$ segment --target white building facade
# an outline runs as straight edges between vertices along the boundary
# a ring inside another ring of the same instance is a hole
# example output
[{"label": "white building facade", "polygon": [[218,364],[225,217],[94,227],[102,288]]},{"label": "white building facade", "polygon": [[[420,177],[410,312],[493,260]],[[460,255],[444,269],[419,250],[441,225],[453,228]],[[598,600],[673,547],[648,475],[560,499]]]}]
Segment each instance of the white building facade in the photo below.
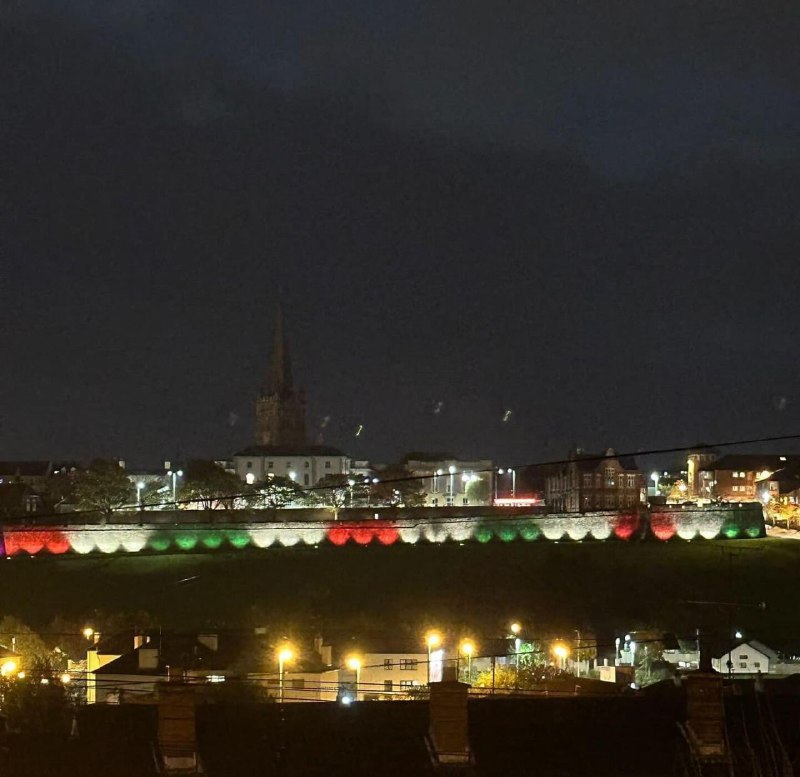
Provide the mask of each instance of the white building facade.
[{"label": "white building facade", "polygon": [[263,482],[271,478],[281,478],[290,479],[302,487],[313,487],[328,475],[346,475],[349,471],[349,458],[340,450],[327,446],[274,446],[256,445],[244,449],[236,453],[233,458],[235,472],[240,479],[250,484]]},{"label": "white building facade", "polygon": [[767,674],[774,670],[779,658],[775,651],[759,642],[753,640],[739,645],[720,657],[712,659],[712,666],[714,670],[723,674]]},{"label": "white building facade", "polygon": [[411,458],[404,462],[410,476],[421,478],[422,488],[425,495],[425,506],[438,507],[456,507],[492,504],[495,474],[492,460],[462,460],[454,458],[441,458],[432,460]]}]

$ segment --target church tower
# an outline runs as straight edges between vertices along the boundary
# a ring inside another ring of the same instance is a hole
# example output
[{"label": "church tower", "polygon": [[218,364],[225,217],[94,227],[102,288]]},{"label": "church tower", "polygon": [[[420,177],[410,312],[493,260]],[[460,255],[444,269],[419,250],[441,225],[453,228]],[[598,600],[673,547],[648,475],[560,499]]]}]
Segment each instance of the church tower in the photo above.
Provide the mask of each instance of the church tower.
[{"label": "church tower", "polygon": [[271,365],[267,378],[267,388],[256,400],[256,442],[260,445],[287,446],[302,446],[306,444],[305,421],[305,393],[294,388],[289,351],[284,326],[282,307],[277,309]]}]

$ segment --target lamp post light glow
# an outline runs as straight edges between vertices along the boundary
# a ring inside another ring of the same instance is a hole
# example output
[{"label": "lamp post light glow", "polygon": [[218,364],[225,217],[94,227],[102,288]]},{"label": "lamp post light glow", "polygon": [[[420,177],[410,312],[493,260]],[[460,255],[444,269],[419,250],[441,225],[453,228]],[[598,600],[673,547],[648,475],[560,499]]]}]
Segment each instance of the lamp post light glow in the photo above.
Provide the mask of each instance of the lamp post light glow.
[{"label": "lamp post light glow", "polygon": [[431,676],[431,655],[433,651],[441,645],[442,641],[441,635],[435,631],[427,633],[425,640],[428,654],[427,671],[427,682],[430,686]]},{"label": "lamp post light glow", "polygon": [[475,646],[473,642],[467,638],[461,641],[460,649],[460,653],[466,656],[467,660],[467,682],[471,684],[471,664],[472,656],[475,651]]},{"label": "lamp post light glow", "polygon": [[561,670],[565,669],[566,664],[566,660],[569,655],[569,648],[564,643],[558,642],[552,646],[551,651],[554,656],[559,660],[559,667]]},{"label": "lamp post light glow", "polygon": [[86,626],[82,631],[83,636],[87,640],[91,640],[95,633],[92,627]]},{"label": "lamp post light glow", "polygon": [[139,510],[142,511],[142,501],[141,494],[145,484],[143,481],[138,481],[136,485],[137,493],[137,505]]},{"label": "lamp post light glow", "polygon": [[508,471],[511,475],[512,480],[511,497],[513,500],[516,496],[516,470],[512,468],[509,468]]},{"label": "lamp post light glow", "polygon": [[283,704],[284,696],[284,684],[285,664],[295,659],[295,652],[287,645],[285,645],[278,650],[279,682],[279,701]]},{"label": "lamp post light glow", "polygon": [[651,475],[651,479],[654,484],[653,489],[654,487],[654,495],[658,495],[658,486],[660,478],[658,472],[653,472]]},{"label": "lamp post light glow", "polygon": [[353,654],[346,659],[346,664],[347,668],[356,673],[355,701],[358,701],[360,697],[360,673],[362,665],[362,661],[360,657]]},{"label": "lamp post light glow", "polygon": [[13,659],[9,659],[0,665],[0,676],[5,677],[9,676],[17,672],[18,666],[17,662]]}]

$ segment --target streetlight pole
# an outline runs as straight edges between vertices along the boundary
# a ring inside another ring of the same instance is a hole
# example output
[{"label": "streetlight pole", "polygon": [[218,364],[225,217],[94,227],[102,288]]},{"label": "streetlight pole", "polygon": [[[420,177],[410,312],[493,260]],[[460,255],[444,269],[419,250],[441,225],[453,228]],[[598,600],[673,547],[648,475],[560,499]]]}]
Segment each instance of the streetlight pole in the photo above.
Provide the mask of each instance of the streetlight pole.
[{"label": "streetlight pole", "polygon": [[456,469],[454,465],[450,465],[448,469],[450,476],[450,488],[449,486],[450,497],[452,504],[455,504],[454,478],[454,476]]},{"label": "streetlight pole", "polygon": [[515,469],[511,468],[507,471],[509,471],[512,477],[512,486],[511,495],[512,499],[515,499],[516,493],[516,473]]},{"label": "streetlight pole", "polygon": [[515,686],[519,687],[519,653],[521,642],[519,636],[522,627],[519,622],[515,622],[510,625],[511,633],[514,639],[515,659]]},{"label": "streetlight pole", "polygon": [[183,471],[181,470],[174,471],[168,470],[166,475],[171,476],[172,480],[173,503],[176,508],[177,506],[177,478],[183,476]]},{"label": "streetlight pole", "polygon": [[292,660],[294,656],[293,651],[287,647],[279,649],[278,655],[279,675],[279,700],[282,704],[284,700],[284,685],[285,663]]},{"label": "streetlight pole", "polygon": [[355,671],[356,675],[355,701],[359,701],[360,695],[360,675],[362,663],[361,659],[357,656],[352,656],[347,659],[346,664],[349,669]]},{"label": "streetlight pole", "polygon": [[426,637],[426,642],[428,655],[427,668],[427,683],[430,687],[431,677],[431,658],[433,649],[437,648],[441,643],[441,636],[436,632],[430,632]]},{"label": "streetlight pole", "polygon": [[137,505],[140,512],[143,508],[141,494],[145,484],[142,480],[136,483],[137,495]]}]

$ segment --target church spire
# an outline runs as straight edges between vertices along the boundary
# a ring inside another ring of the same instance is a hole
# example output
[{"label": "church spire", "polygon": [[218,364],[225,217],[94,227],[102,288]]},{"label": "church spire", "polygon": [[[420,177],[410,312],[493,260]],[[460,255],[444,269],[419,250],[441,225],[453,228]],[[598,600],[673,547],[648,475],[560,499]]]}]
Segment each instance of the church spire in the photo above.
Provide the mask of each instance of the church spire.
[{"label": "church spire", "polygon": [[305,427],[305,398],[303,392],[295,389],[292,375],[290,358],[282,308],[279,304],[276,314],[272,356],[269,371],[266,391],[256,399],[256,440],[261,445],[284,446],[302,446],[306,444]]},{"label": "church spire", "polygon": [[289,349],[284,324],[283,309],[279,303],[276,313],[272,358],[269,374],[268,389],[270,393],[279,396],[285,396],[293,392],[293,382]]}]

